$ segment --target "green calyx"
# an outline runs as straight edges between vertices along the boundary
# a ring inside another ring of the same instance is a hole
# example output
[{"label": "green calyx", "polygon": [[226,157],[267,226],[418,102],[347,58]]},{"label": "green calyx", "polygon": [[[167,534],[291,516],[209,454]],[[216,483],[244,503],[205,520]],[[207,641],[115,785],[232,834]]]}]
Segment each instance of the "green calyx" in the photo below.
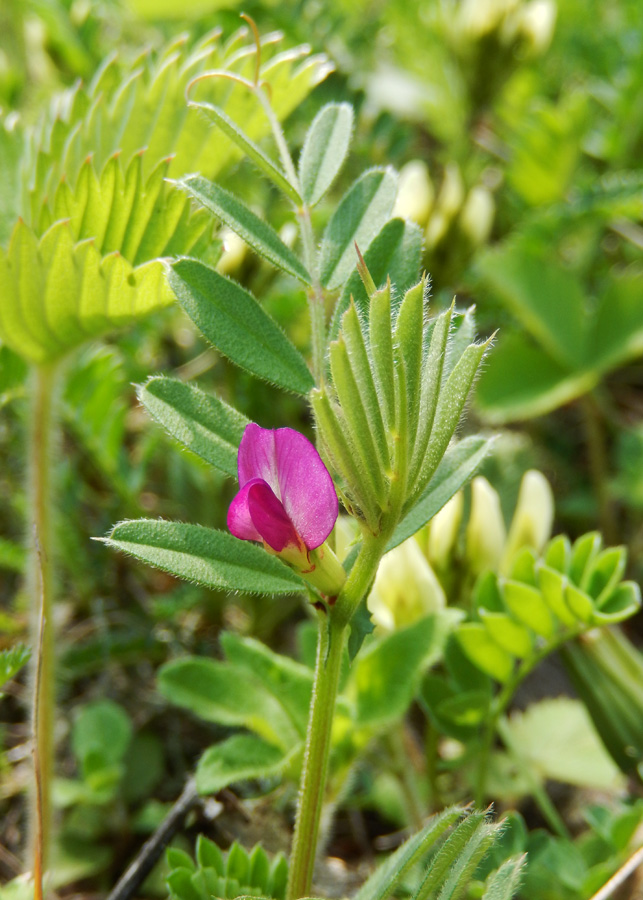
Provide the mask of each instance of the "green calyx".
[{"label": "green calyx", "polygon": [[480,345],[468,340],[473,316],[456,316],[453,306],[430,321],[428,314],[429,283],[426,276],[406,292],[401,303],[396,304],[390,280],[378,291],[364,263],[360,260],[359,271],[369,298],[368,320],[362,320],[353,301],[343,316],[337,340],[331,343],[329,356],[330,380],[312,392],[311,400],[323,452],[335,472],[347,507],[374,535],[390,530],[425,490],[444,455],[459,422],[472,385],[490,341]]}]

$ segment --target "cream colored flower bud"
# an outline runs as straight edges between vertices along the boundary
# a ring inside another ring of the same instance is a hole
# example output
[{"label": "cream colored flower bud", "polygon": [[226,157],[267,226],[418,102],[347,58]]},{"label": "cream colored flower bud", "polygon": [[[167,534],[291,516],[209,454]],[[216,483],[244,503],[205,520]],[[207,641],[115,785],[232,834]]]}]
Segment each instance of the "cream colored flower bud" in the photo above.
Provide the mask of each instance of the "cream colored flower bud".
[{"label": "cream colored flower bud", "polygon": [[443,179],[434,209],[427,226],[426,233],[427,247],[430,249],[438,244],[446,233],[452,221],[460,209],[465,198],[465,189],[458,163],[451,162],[445,167]]},{"label": "cream colored flower bud", "polygon": [[455,544],[462,517],[463,503],[463,493],[459,490],[445,505],[430,522],[428,538],[427,553],[430,564],[440,571],[446,569]]},{"label": "cream colored flower bud", "polygon": [[482,185],[477,185],[472,188],[467,197],[461,212],[459,220],[461,229],[469,238],[475,247],[482,245],[487,241],[492,228],[495,212],[495,203],[492,193]]},{"label": "cream colored flower bud", "polygon": [[506,529],[503,517],[498,493],[483,476],[479,476],[473,479],[471,487],[471,508],[466,531],[466,557],[469,568],[473,574],[477,575],[489,570],[496,571],[502,559],[506,540]]},{"label": "cream colored flower bud", "polygon": [[426,162],[416,159],[405,164],[400,171],[399,176],[398,191],[393,213],[394,216],[411,219],[421,225],[425,225],[434,203],[435,193]]},{"label": "cream colored flower bud", "polygon": [[513,518],[510,527],[502,566],[503,570],[507,571],[516,552],[524,547],[530,547],[540,553],[551,534],[554,515],[554,500],[551,486],[543,474],[536,470],[529,470],[523,477]]},{"label": "cream colored flower bud", "polygon": [[521,13],[520,26],[520,31],[528,41],[530,49],[534,55],[542,54],[549,46],[553,36],[557,14],[556,4],[550,0],[533,0],[525,5]]},{"label": "cream colored flower bud", "polygon": [[459,13],[459,25],[464,35],[470,40],[478,40],[501,26],[505,18],[517,5],[520,0],[463,0]]},{"label": "cream colored flower bud", "polygon": [[223,253],[216,267],[218,272],[225,275],[237,272],[243,262],[248,249],[247,244],[235,233],[229,229],[224,229],[219,236],[223,243]]},{"label": "cream colored flower bud", "polygon": [[435,574],[414,539],[410,538],[384,556],[380,563],[373,587],[366,604],[375,622],[381,629],[390,631],[410,624],[445,607],[446,599],[444,592]]}]

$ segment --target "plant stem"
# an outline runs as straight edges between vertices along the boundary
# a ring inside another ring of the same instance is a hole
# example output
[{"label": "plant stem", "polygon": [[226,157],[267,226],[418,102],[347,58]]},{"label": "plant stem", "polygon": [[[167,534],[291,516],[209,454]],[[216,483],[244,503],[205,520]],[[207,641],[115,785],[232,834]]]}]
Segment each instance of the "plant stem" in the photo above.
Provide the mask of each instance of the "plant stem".
[{"label": "plant stem", "polygon": [[36,656],[37,671],[33,673],[33,708],[34,758],[38,770],[35,780],[37,787],[31,798],[31,832],[28,852],[34,852],[41,842],[41,866],[47,867],[51,825],[51,781],[54,749],[53,732],[55,694],[54,636],[52,608],[53,602],[53,562],[51,524],[51,482],[55,419],[53,410],[56,381],[55,366],[36,366],[33,375],[33,398],[28,453],[29,514],[30,554],[29,570],[32,617],[32,646],[40,648]]},{"label": "plant stem", "polygon": [[[314,236],[309,206],[303,203],[297,211],[304,255],[304,263],[313,280],[308,295],[311,324],[311,338],[313,362],[313,375],[317,386],[322,383],[324,372],[324,359],[326,348],[326,316],[324,292],[320,282]],[[280,122],[275,115],[265,91],[260,87],[256,87],[255,91],[270,124],[288,180],[301,196],[301,187]]]},{"label": "plant stem", "polygon": [[291,853],[287,900],[297,900],[310,895],[328,772],[332,727],[344,646],[353,614],[366,594],[374,578],[389,535],[383,534],[377,537],[365,535],[362,548],[334,605],[326,612],[319,612],[319,633],[315,674],[305,750],[293,844]]},{"label": "plant stem", "polygon": [[297,900],[310,895],[328,768],[332,726],[347,626],[335,624],[325,612],[319,612],[319,633],[316,665],[311,708],[308,727],[295,830],[291,854],[287,900]]}]

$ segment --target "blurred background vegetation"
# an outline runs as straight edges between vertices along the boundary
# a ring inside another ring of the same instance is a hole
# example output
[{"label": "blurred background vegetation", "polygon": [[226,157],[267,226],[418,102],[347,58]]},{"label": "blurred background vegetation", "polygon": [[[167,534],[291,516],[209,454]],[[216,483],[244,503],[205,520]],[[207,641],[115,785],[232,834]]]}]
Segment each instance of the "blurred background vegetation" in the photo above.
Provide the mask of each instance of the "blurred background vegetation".
[{"label": "blurred background vegetation", "polygon": [[[418,221],[425,233],[424,265],[432,278],[436,310],[456,296],[461,307],[475,301],[480,331],[487,335],[500,328],[497,344],[481,379],[468,427],[499,431],[498,452],[485,468],[509,518],[526,468],[544,470],[555,489],[557,529],[575,536],[599,525],[608,541],[629,546],[632,578],[643,578],[643,35],[639,0],[477,0],[278,2],[223,3],[197,0],[2,0],[0,17],[0,235],[5,249],[15,217],[16,134],[36,124],[57,93],[92,78],[105,58],[116,52],[123,65],[185,33],[190,46],[218,26],[227,38],[238,29],[241,10],[253,16],[262,34],[279,29],[286,49],[305,43],[329,56],[334,68],[287,118],[286,133],[296,149],[315,113],[328,100],[349,100],[357,111],[357,133],[335,197],[368,165],[394,165],[403,176],[397,211]],[[149,832],[177,793],[204,740],[198,724],[168,713],[155,688],[155,668],[179,652],[210,653],[220,627],[257,637],[280,649],[293,649],[293,624],[303,616],[295,599],[272,605],[246,596],[227,597],[196,588],[107,552],[88,538],[104,534],[119,519],[147,514],[223,526],[232,488],[196,457],[180,449],[139,409],[133,386],[162,371],[233,397],[238,408],[262,425],[310,428],[303,404],[249,377],[205,345],[180,310],[169,308],[112,339],[86,346],[68,361],[60,396],[64,425],[57,479],[61,577],[60,632],[61,774],[58,803],[74,813],[66,818],[68,882],[99,872],[105,883],[122,869],[135,835]],[[0,647],[25,634],[28,618],[22,593],[24,509],[23,472],[28,382],[26,365],[9,348],[0,347]],[[1,872],[4,879],[16,874],[23,813],[16,799],[30,778],[22,704],[26,687],[17,681],[3,703],[0,768]],[[224,232],[220,268],[252,288],[301,348],[308,342],[305,297]],[[99,797],[87,778],[70,781],[83,767],[88,715],[110,700],[117,775]],[[230,162],[220,177],[277,225],[286,218],[270,185],[248,177],[247,163]],[[314,212],[321,228],[334,208],[332,195]]]}]

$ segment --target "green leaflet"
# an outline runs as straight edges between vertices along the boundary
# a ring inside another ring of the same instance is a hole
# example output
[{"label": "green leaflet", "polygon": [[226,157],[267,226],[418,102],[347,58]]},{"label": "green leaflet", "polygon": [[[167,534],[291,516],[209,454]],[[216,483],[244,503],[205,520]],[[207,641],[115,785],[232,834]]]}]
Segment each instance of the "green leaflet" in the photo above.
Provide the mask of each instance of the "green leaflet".
[{"label": "green leaflet", "polygon": [[[359,244],[367,267],[376,287],[384,288],[388,277],[395,288],[393,309],[406,291],[417,282],[420,271],[422,256],[422,231],[415,223],[396,218],[387,222],[366,250]],[[335,338],[339,331],[341,319],[348,307],[352,297],[362,320],[368,318],[369,298],[356,268],[349,276],[334,311],[330,329],[331,338]]]},{"label": "green leaflet", "polygon": [[509,858],[495,871],[491,873],[486,882],[482,900],[511,900],[519,886],[523,867],[527,858],[525,854]]},{"label": "green leaflet", "polygon": [[288,763],[288,756],[280,749],[258,737],[250,735],[235,735],[207,749],[199,761],[196,772],[196,782],[199,793],[209,795],[216,793],[234,782],[257,778],[266,778],[280,773]]},{"label": "green leaflet", "polygon": [[391,169],[372,169],[361,175],[342,199],[332,216],[324,233],[320,253],[320,276],[323,285],[332,290],[341,286],[355,267],[357,260],[355,244],[364,252],[390,217],[394,204],[397,188],[397,177]]},{"label": "green leaflet", "polygon": [[166,663],[161,669],[159,676],[159,691],[173,703],[189,710],[204,720],[228,727],[237,726],[246,728],[279,748],[285,753],[300,745],[301,738],[279,696],[270,686],[264,685],[259,677],[245,666],[193,656],[189,656]]},{"label": "green leaflet", "polygon": [[186,447],[217,468],[232,477],[236,477],[238,447],[248,420],[243,415],[215,396],[208,394],[196,386],[167,377],[159,376],[150,379],[138,389],[138,398],[147,410],[169,433]]},{"label": "green leaflet", "polygon": [[349,148],[353,125],[353,109],[349,103],[331,103],[323,107],[316,116],[307,133],[299,162],[299,173],[303,198],[306,203],[313,207],[322,198],[331,185],[341,168]]},{"label": "green leaflet", "polygon": [[264,594],[280,594],[297,593],[303,589],[303,582],[292,570],[254,544],[238,540],[228,533],[216,531],[197,525],[166,521],[141,519],[123,522],[115,526],[109,536],[101,540],[113,547],[174,575],[214,589]]},{"label": "green leaflet", "polygon": [[312,376],[303,358],[276,323],[262,308],[254,297],[235,282],[226,278],[204,264],[193,259],[182,259],[173,264],[168,275],[169,284],[186,312],[205,337],[220,351],[238,365],[262,379],[299,394],[306,395],[314,384]]},{"label": "green leaflet", "polygon": [[391,549],[413,535],[436,514],[461,487],[468,482],[489,452],[493,444],[494,438],[486,438],[479,436],[472,436],[462,440],[447,452],[425,491],[397,527],[386,549]]},{"label": "green leaflet", "polygon": [[308,285],[312,282],[310,276],[298,258],[283,242],[271,226],[256,215],[238,198],[218,185],[198,175],[191,175],[177,182],[191,197],[222,221],[260,255],[265,257],[276,267],[284,271]]},{"label": "green leaflet", "polygon": [[173,298],[165,280],[162,264],[156,261],[133,268],[119,253],[102,257],[91,240],[74,244],[69,224],[63,221],[57,223],[39,240],[23,222],[16,224],[7,253],[0,249],[0,295],[4,298],[0,310],[0,339],[24,358],[36,363],[44,363],[60,357],[79,344],[171,303]]},{"label": "green leaflet", "polygon": [[284,193],[297,205],[301,205],[302,200],[295,186],[290,183],[284,174],[277,166],[263,151],[223,110],[211,103],[194,103],[193,107],[205,113],[233,142],[243,153],[247,155],[264,174]]}]

